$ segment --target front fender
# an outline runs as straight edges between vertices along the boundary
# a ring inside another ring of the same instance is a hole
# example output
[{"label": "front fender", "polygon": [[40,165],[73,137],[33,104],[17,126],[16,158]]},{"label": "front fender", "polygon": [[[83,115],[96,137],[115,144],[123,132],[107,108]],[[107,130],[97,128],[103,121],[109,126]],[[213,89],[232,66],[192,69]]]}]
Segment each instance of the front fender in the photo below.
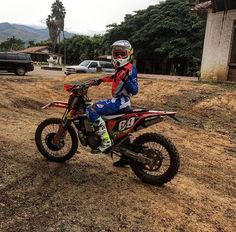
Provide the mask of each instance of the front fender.
[{"label": "front fender", "polygon": [[43,106],[41,109],[46,109],[52,107],[63,108],[67,108],[68,107],[68,103],[66,102],[59,101],[56,101],[49,103]]}]

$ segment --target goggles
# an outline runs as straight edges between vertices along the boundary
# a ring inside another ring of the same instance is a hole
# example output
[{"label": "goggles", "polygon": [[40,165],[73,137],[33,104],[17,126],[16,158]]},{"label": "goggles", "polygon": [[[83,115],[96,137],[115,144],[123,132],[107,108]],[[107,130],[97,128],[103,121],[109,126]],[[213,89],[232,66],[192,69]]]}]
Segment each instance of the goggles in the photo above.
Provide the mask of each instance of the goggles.
[{"label": "goggles", "polygon": [[128,57],[128,53],[127,50],[113,50],[112,53],[113,58],[117,59],[121,58],[119,59],[124,59]]}]

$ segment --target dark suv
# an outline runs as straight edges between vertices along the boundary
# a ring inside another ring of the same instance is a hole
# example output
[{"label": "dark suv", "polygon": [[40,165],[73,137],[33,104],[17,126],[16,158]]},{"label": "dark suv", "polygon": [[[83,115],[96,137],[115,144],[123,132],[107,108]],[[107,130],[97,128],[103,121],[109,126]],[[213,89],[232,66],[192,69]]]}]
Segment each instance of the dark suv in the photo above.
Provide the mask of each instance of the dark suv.
[{"label": "dark suv", "polygon": [[21,76],[25,75],[25,73],[29,71],[33,71],[34,69],[33,63],[31,59],[30,55],[22,53],[4,52],[0,52],[0,71],[3,70],[3,71],[12,72],[16,74],[17,75]]}]

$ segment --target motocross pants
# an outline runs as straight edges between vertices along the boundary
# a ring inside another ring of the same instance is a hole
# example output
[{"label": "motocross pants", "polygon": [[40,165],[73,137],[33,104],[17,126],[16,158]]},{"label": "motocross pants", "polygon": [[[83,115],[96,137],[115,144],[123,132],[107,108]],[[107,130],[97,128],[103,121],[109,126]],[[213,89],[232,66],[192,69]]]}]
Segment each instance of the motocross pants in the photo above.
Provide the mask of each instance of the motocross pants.
[{"label": "motocross pants", "polygon": [[102,142],[98,149],[102,152],[106,150],[110,147],[112,146],[112,142],[110,138],[109,134],[107,130],[105,121],[102,119],[101,115],[108,115],[117,113],[122,109],[130,108],[130,101],[129,97],[121,97],[117,98],[113,98],[108,100],[101,100],[97,102],[91,106],[87,107],[86,112],[88,117],[93,124],[98,128],[96,133],[100,136]]},{"label": "motocross pants", "polygon": [[106,100],[101,100],[95,103],[91,106],[87,107],[86,111],[87,115],[91,122],[95,122],[101,115],[111,115],[117,113],[119,113],[119,110],[124,109],[128,109],[131,107],[130,98],[126,96],[121,96],[123,97],[119,97]]}]

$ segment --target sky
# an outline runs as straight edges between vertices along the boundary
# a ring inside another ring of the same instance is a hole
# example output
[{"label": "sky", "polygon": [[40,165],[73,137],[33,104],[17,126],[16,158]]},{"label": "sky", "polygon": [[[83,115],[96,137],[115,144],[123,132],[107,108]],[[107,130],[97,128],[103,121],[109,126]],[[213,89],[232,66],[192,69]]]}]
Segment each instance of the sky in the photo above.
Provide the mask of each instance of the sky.
[{"label": "sky", "polygon": [[[160,0],[61,0],[66,10],[65,25],[65,30],[71,32],[82,34],[88,34],[88,35],[105,32],[107,25],[114,23],[119,23],[123,21],[125,15],[134,13],[137,10],[146,9],[148,6],[157,4]],[[0,0],[0,23],[6,22],[18,24],[30,25],[42,27],[46,27],[45,21],[48,15],[51,14],[51,5],[56,0]]]}]

